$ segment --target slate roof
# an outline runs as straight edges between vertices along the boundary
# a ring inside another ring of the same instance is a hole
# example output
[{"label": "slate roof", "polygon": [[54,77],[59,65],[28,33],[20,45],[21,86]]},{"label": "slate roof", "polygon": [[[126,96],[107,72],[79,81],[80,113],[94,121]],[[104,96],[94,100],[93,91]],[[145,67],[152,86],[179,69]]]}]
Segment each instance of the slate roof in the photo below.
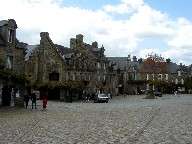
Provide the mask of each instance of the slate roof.
[{"label": "slate roof", "polygon": [[135,68],[136,70],[137,68],[138,72],[145,73],[177,73],[177,71],[179,68],[179,66],[175,63],[169,62],[171,63],[163,62],[154,62],[153,60],[149,59],[144,60],[143,62],[133,61],[129,62],[129,68],[126,61],[127,59],[127,57],[107,57],[110,62],[110,65],[115,63],[116,64],[112,67],[116,70],[119,68],[121,70],[125,70],[126,67],[128,67],[128,72],[133,72]]},{"label": "slate roof", "polygon": [[2,45],[6,45],[6,42],[0,34],[0,44]]},{"label": "slate roof", "polygon": [[137,61],[130,61],[129,64],[129,66],[127,62],[127,57],[107,57],[107,58],[110,62],[109,61],[110,66],[112,64],[116,64],[113,66],[114,70],[120,69],[121,70],[125,70],[126,67],[128,71],[129,72],[133,72],[135,70],[140,68],[141,66],[141,64]]},{"label": "slate roof", "polygon": [[74,50],[70,48],[65,47],[57,44],[55,44],[55,45],[57,49],[60,53],[64,59],[67,58],[71,58],[73,56],[74,52]]},{"label": "slate roof", "polygon": [[7,20],[4,20],[0,21],[0,26],[8,25],[8,21]]},{"label": "slate roof", "polygon": [[16,38],[15,44],[16,48],[27,48],[25,47],[29,44],[21,42]]},{"label": "slate roof", "polygon": [[[74,55],[75,51],[74,49],[65,47],[57,44],[55,44],[56,47],[61,54],[63,58],[70,58]],[[92,45],[86,44],[85,45],[85,51],[88,51],[91,55],[91,56],[96,59],[98,58],[99,60],[100,56],[100,48],[93,48]],[[105,57],[103,57],[102,60],[104,60],[108,61],[109,60]]]},{"label": "slate roof", "polygon": [[37,49],[38,45],[28,45],[27,44],[26,49],[25,61],[27,61],[32,54],[37,51]]}]

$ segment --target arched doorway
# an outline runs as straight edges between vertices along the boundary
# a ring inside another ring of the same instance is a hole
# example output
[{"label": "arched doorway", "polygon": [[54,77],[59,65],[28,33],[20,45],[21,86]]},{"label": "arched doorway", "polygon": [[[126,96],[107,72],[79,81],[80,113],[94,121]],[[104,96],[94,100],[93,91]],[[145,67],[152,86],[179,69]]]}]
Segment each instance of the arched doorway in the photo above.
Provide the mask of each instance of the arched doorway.
[{"label": "arched doorway", "polygon": [[11,96],[12,88],[13,88],[15,87],[11,85],[7,85],[3,87],[2,90],[2,106],[10,106],[11,100]]}]

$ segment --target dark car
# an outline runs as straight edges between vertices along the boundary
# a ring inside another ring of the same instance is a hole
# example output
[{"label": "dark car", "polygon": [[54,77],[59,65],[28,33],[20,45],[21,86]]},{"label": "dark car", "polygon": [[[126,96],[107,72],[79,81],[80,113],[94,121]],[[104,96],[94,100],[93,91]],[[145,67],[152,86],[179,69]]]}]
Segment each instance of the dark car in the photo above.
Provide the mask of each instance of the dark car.
[{"label": "dark car", "polygon": [[145,90],[139,90],[138,93],[140,95],[145,94]]},{"label": "dark car", "polygon": [[103,94],[97,94],[94,98],[94,103],[97,102],[106,102],[107,104],[109,97],[107,95]]},{"label": "dark car", "polygon": [[162,97],[162,92],[154,92],[154,95],[157,96]]}]

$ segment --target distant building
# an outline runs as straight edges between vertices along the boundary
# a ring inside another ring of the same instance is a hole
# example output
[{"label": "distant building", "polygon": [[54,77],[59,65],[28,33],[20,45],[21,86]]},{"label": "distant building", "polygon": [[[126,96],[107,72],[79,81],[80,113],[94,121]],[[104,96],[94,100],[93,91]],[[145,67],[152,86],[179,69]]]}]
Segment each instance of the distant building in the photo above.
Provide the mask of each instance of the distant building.
[{"label": "distant building", "polygon": [[[186,88],[185,84],[188,76],[188,72],[189,68],[181,64],[179,65],[175,64],[177,63],[172,63],[170,59],[165,60],[155,59],[149,56],[149,57],[143,60],[144,59],[139,59],[137,60],[136,56],[133,56],[132,61],[129,54],[128,57],[106,57],[110,60],[110,64],[113,64],[112,68],[117,74],[118,80],[113,82],[116,86],[116,94],[120,93],[121,94],[125,93],[130,94],[137,94],[141,92],[141,90],[150,91],[148,90],[158,91],[162,91],[166,93],[170,93],[175,89],[183,93],[186,92]],[[170,84],[174,84],[172,85],[170,87]]]}]

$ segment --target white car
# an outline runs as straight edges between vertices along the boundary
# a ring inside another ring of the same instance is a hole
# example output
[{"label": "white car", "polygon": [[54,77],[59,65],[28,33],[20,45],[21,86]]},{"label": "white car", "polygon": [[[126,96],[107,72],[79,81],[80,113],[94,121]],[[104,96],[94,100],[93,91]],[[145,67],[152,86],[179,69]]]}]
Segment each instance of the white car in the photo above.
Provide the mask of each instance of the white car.
[{"label": "white car", "polygon": [[109,97],[107,95],[103,94],[97,94],[94,98],[94,103],[97,102],[104,102],[108,103],[108,101]]}]

